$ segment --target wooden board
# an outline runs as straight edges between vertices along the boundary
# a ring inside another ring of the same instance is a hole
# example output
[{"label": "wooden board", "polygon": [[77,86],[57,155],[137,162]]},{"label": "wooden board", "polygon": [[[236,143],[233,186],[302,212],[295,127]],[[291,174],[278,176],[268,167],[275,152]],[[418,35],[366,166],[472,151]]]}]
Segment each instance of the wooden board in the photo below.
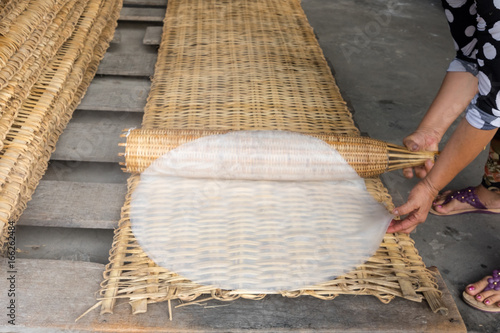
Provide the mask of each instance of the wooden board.
[{"label": "wooden board", "polygon": [[[75,319],[96,303],[95,294],[99,287],[104,265],[87,262],[74,262],[58,260],[39,260],[19,259],[15,261],[16,313],[16,329],[43,328],[56,332],[71,330],[113,332],[275,332],[283,331],[292,332],[373,332],[377,331],[386,332],[466,332],[465,326],[441,277],[437,276],[444,292],[444,300],[451,310],[447,316],[432,313],[426,303],[417,303],[402,299],[396,299],[384,306],[376,298],[369,296],[340,296],[331,302],[308,297],[293,299],[278,296],[269,296],[260,301],[242,300],[226,303],[213,301],[196,305],[173,309],[173,321],[168,320],[168,302],[149,305],[147,314],[131,315],[129,305],[119,302],[113,315],[99,315],[99,310],[94,310],[75,323]],[[3,268],[0,272],[0,290],[9,290],[9,272]],[[1,304],[8,304],[9,300],[5,291],[0,297]],[[9,327],[5,319],[0,324],[0,329]],[[178,306],[180,302],[172,302],[172,306]],[[6,259],[0,265],[6,268]]]},{"label": "wooden board", "polygon": [[126,6],[130,5],[143,6],[152,6],[165,7],[167,4],[167,0],[124,0],[123,3]]},{"label": "wooden board", "polygon": [[117,54],[108,52],[106,53],[99,66],[97,74],[106,75],[134,76],[145,77],[152,77],[154,73],[154,69],[157,57],[157,54],[143,54],[139,56],[135,54]]},{"label": "wooden board", "polygon": [[143,44],[146,45],[160,45],[163,27],[161,26],[151,26],[146,28],[146,32],[143,39]]},{"label": "wooden board", "polygon": [[69,123],[66,129],[59,139],[56,146],[56,151],[51,155],[51,160],[76,161],[105,162],[113,162],[117,163],[124,160],[117,155],[125,150],[117,145],[126,140],[120,137],[124,129],[140,126],[140,118],[124,115],[121,121],[112,124],[112,120],[121,117],[110,117],[108,122],[104,117],[102,120],[83,122],[74,121]]},{"label": "wooden board", "polygon": [[42,180],[38,186],[32,199],[28,204],[27,208],[24,212],[19,221],[19,225],[30,226],[99,229],[113,229],[117,227],[120,216],[120,212],[124,202],[126,193],[126,184],[100,183],[92,183],[57,181],[50,181]]},{"label": "wooden board", "polygon": [[76,109],[83,110],[142,112],[144,108],[151,84],[149,78],[105,77],[96,76],[89,87],[81,103]]},{"label": "wooden board", "polygon": [[121,32],[119,30],[115,30],[115,32],[113,36],[113,38],[110,43],[113,44],[120,44],[121,42]]},{"label": "wooden board", "polygon": [[123,7],[120,14],[119,21],[129,21],[152,22],[163,22],[165,15],[166,8],[157,8],[127,7]]}]

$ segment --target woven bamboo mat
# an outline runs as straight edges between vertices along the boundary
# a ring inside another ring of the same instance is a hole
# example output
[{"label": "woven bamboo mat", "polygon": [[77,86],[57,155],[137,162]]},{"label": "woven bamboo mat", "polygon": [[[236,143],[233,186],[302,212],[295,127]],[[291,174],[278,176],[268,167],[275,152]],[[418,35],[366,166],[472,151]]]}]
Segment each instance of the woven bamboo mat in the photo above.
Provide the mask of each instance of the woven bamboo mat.
[{"label": "woven bamboo mat", "polygon": [[0,3],[1,7],[0,12],[0,35],[5,35],[9,31],[13,21],[26,9],[29,3],[29,0],[2,0]]},{"label": "woven bamboo mat", "polygon": [[[17,104],[11,114],[10,126],[7,122],[3,145],[0,156],[0,224],[5,232],[8,221],[17,221],[46,169],[51,154],[55,148],[55,144],[91,81],[114,33],[122,1],[110,1],[94,0],[74,2],[70,0],[60,2],[52,21],[47,23],[48,27],[43,29],[43,36],[32,49],[33,54],[26,57],[26,61],[20,66],[4,89],[12,86],[10,100],[1,110],[6,112],[15,100]],[[0,246],[6,241],[6,232],[0,236]],[[37,1],[32,1],[26,11],[36,5]],[[8,33],[17,30],[14,22]],[[14,52],[10,59],[20,55]],[[25,45],[19,45],[20,53]],[[3,70],[10,62],[6,61]]]},{"label": "woven bamboo mat", "polygon": [[[193,136],[198,131],[258,130],[282,130],[313,134],[322,133],[357,136],[359,132],[341,95],[298,0],[221,1],[191,0],[171,0],[168,4],[161,44],[151,89],[143,120],[143,130],[179,130]],[[238,298],[261,299],[266,295],[218,289],[196,284],[155,264],[138,245],[130,227],[130,208],[131,196],[140,179],[140,175],[132,175],[128,181],[128,192],[119,225],[116,231],[100,295],[101,313],[112,312],[117,299],[129,300],[133,313],[147,312],[147,304],[178,299],[187,302],[196,302],[211,299],[230,301]],[[433,276],[423,263],[410,237],[402,234],[387,234],[375,255],[362,265],[348,274],[303,290],[280,292],[287,297],[309,295],[323,299],[333,299],[340,294],[373,295],[385,303],[398,296],[414,301],[427,300],[434,311],[442,309],[440,294]],[[392,208],[391,198],[378,178],[368,178],[366,182],[368,190],[376,200]]]}]

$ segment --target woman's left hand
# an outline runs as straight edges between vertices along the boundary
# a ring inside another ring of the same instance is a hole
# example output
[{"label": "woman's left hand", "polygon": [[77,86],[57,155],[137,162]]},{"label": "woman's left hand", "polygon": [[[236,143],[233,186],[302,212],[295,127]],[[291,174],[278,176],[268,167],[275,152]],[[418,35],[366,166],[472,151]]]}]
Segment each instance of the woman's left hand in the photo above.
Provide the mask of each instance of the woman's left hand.
[{"label": "woman's left hand", "polygon": [[401,232],[404,233],[409,233],[415,229],[417,225],[425,221],[431,207],[434,199],[438,193],[438,192],[425,178],[415,186],[410,193],[406,203],[394,209],[393,214],[402,216],[403,215],[408,215],[402,220],[392,220],[387,231],[389,233]]}]

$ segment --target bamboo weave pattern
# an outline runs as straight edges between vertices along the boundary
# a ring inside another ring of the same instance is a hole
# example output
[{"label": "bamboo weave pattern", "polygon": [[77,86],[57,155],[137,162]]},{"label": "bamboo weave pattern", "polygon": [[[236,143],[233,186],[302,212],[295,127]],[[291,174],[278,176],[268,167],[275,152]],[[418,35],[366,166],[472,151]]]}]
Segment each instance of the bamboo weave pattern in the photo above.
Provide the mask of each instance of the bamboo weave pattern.
[{"label": "bamboo weave pattern", "polygon": [[[333,135],[359,135],[323,55],[298,1],[294,0],[227,1],[183,0],[171,0],[168,4],[161,44],[151,89],[143,120],[143,130],[184,130],[189,135],[196,131],[260,130],[282,130],[306,133],[327,133]],[[229,301],[239,298],[262,299],[265,295],[217,289],[196,284],[155,264],[139,246],[131,230],[130,219],[130,206],[131,196],[140,179],[140,175],[132,175],[128,182],[128,192],[114,240],[100,293],[101,313],[112,312],[117,298],[128,299],[134,313],[147,312],[147,304],[173,300],[194,301],[201,297]],[[418,255],[412,240],[406,235],[387,234],[375,255],[355,270],[339,278],[301,290],[280,292],[283,296],[294,297],[309,295],[324,299],[332,299],[341,294],[372,295],[387,303],[396,296],[419,302],[425,297],[436,312],[440,306],[439,293],[435,280]],[[392,208],[391,198],[379,179],[366,179],[367,188],[374,198]]]}]

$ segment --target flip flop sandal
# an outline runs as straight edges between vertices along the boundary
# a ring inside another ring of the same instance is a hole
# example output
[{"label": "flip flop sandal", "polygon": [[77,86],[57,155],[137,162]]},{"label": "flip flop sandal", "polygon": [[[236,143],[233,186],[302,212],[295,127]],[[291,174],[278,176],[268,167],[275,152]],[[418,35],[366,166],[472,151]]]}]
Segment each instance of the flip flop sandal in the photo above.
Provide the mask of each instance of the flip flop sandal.
[{"label": "flip flop sandal", "polygon": [[[498,313],[500,312],[500,306],[496,305],[491,305],[487,306],[482,302],[475,300],[474,296],[470,295],[464,291],[462,296],[465,302],[472,307],[485,312]],[[493,276],[487,280],[489,284],[482,291],[495,290],[500,291],[500,271],[497,270],[493,272]]]},{"label": "flip flop sandal", "polygon": [[462,295],[465,302],[466,303],[470,306],[481,311],[485,312],[496,313],[500,313],[500,307],[493,304],[493,305],[488,306],[483,303],[478,301],[472,296],[468,294],[464,291]]},{"label": "flip flop sandal", "polygon": [[463,214],[468,213],[473,213],[496,214],[500,214],[500,209],[490,209],[486,208],[484,204],[480,201],[475,192],[475,187],[468,187],[461,190],[457,190],[450,193],[442,204],[443,206],[453,200],[457,200],[463,203],[467,203],[473,207],[467,209],[457,210],[447,213],[441,213],[437,211],[431,207],[430,212],[435,215],[446,216]]}]

